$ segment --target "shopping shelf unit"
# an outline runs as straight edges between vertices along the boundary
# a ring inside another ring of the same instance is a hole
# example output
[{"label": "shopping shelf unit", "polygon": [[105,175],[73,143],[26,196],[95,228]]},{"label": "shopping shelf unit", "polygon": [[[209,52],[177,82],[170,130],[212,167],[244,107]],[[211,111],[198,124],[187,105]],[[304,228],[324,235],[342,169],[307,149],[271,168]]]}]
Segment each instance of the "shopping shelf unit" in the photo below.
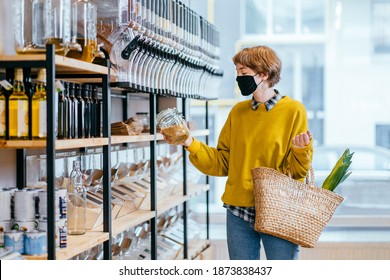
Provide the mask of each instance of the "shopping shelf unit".
[{"label": "shopping shelf unit", "polygon": [[[104,258],[109,259],[111,255],[111,247],[109,235],[111,231],[111,217],[108,209],[111,204],[110,187],[110,126],[109,119],[111,106],[110,99],[110,82],[114,77],[110,75],[110,67],[105,67],[61,56],[55,54],[53,45],[47,45],[45,55],[28,55],[0,56],[0,68],[6,72],[11,71],[15,68],[21,68],[28,69],[33,73],[39,68],[45,68],[47,75],[46,79],[47,103],[47,114],[46,118],[47,130],[47,137],[45,141],[34,141],[30,140],[16,141],[8,140],[10,135],[6,135],[6,140],[0,143],[0,148],[7,148],[16,149],[17,159],[17,188],[25,188],[25,161],[26,153],[25,149],[46,148],[47,178],[47,207],[48,211],[47,232],[47,259],[56,259],[55,228],[55,160],[56,150],[63,149],[72,149],[83,148],[87,146],[103,146],[103,190],[104,194],[103,205],[103,231],[99,233],[88,233],[87,236],[92,234],[94,238],[88,238],[88,240],[98,240],[98,242],[103,242],[104,252]],[[56,100],[55,79],[60,79],[65,76],[67,80],[77,79],[81,79],[86,82],[94,82],[99,81],[102,87],[103,105],[103,138],[99,138],[82,140],[56,140],[55,122],[56,118]],[[89,247],[86,242],[76,237],[69,237],[70,249],[77,248],[82,244],[81,248]],[[6,125],[9,132],[9,121]],[[65,259],[67,255],[65,252]]]},{"label": "shopping shelf unit", "polygon": [[[121,136],[111,135],[110,125],[111,107],[111,87],[115,82],[115,76],[111,74],[110,68],[56,55],[52,45],[47,45],[46,55],[32,55],[0,56],[0,71],[11,71],[15,68],[29,68],[33,74],[39,68],[46,68],[47,74],[47,140],[7,140],[0,140],[0,149],[15,149],[17,161],[16,171],[17,175],[17,188],[24,188],[26,184],[26,169],[25,165],[26,149],[46,149],[47,177],[47,201],[48,217],[47,240],[47,256],[39,257],[25,257],[29,259],[69,259],[95,246],[103,243],[104,259],[112,259],[111,238],[117,234],[144,222],[149,222],[151,230],[151,259],[157,259],[157,228],[156,219],[158,215],[178,205],[183,205],[184,242],[183,253],[183,259],[194,259],[198,253],[209,246],[209,181],[206,175],[206,185],[194,185],[187,183],[187,160],[183,160],[183,195],[173,196],[157,201],[156,184],[157,169],[156,164],[156,149],[157,141],[163,140],[162,134],[156,133],[157,94],[149,93],[150,133],[133,136]],[[67,248],[56,250],[55,239],[55,162],[56,152],[60,150],[73,150],[88,148],[103,147],[103,225],[92,230],[81,236],[68,236]],[[111,164],[110,160],[111,146],[129,143],[140,143],[138,142],[150,143],[150,211],[139,210],[117,219],[112,220],[110,211],[111,207]],[[102,89],[103,111],[103,131],[101,138],[57,140],[55,130],[56,109],[55,79],[65,79],[69,81],[91,83],[98,84]],[[207,235],[206,240],[193,243],[187,239],[187,201],[194,197],[206,193],[206,219]],[[205,100],[205,113],[206,125],[205,129],[192,131],[192,136],[205,136],[208,144],[208,100]],[[185,96],[176,97],[182,99],[183,115],[186,116],[186,103],[189,98]],[[126,97],[138,91],[128,88],[127,90],[122,88],[122,94]],[[186,150],[182,148],[183,158],[186,159]]]}]

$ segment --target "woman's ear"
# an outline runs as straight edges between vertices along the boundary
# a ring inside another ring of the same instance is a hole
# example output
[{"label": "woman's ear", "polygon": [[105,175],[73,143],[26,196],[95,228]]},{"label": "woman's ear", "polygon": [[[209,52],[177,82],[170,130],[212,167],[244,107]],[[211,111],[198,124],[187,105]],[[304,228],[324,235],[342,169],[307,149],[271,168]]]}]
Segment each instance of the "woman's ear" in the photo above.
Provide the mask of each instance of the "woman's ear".
[{"label": "woman's ear", "polygon": [[269,76],[268,73],[260,73],[260,76],[264,82],[265,81],[267,80]]}]

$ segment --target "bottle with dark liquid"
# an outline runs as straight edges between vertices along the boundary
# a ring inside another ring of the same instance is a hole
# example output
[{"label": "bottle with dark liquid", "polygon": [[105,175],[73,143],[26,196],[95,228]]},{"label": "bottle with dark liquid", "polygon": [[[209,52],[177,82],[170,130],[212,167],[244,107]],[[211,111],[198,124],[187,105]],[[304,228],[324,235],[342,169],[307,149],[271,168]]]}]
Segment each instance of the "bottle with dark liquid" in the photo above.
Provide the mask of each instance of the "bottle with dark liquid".
[{"label": "bottle with dark liquid", "polygon": [[94,86],[90,86],[90,90],[91,96],[90,101],[91,99],[90,105],[91,103],[91,137],[98,137],[97,134],[97,88]]},{"label": "bottle with dark liquid", "polygon": [[90,112],[90,108],[89,89],[89,85],[85,84],[84,83],[82,90],[82,97],[84,100],[84,124],[84,132],[85,138],[90,138],[91,136],[90,129],[91,123]]},{"label": "bottle with dark liquid", "polygon": [[103,102],[101,98],[98,98],[98,88],[99,87],[95,86],[93,88],[93,94],[97,97],[95,98],[96,118],[96,126],[95,137],[102,137],[102,132],[103,114]]},{"label": "bottle with dark liquid", "polygon": [[65,139],[71,139],[70,134],[70,122],[71,124],[70,106],[71,104],[69,98],[69,82],[64,82],[64,96],[65,102],[64,119],[64,123]]},{"label": "bottle with dark liquid", "polygon": [[67,90],[68,85],[67,81],[63,83],[64,89],[63,91],[59,90],[58,93],[58,125],[57,138],[60,139],[65,139],[66,137],[66,129],[65,131],[66,124],[66,115],[67,99],[66,99],[64,91]]},{"label": "bottle with dark liquid", "polygon": [[77,124],[78,132],[78,138],[85,138],[85,131],[84,129],[85,125],[84,121],[85,115],[85,105],[84,100],[82,97],[82,92],[84,87],[84,83],[83,85],[79,85],[76,87],[75,96],[78,102],[77,104],[78,120],[78,126]]},{"label": "bottle with dark liquid", "polygon": [[72,103],[70,114],[71,112],[71,138],[73,139],[78,138],[78,127],[77,129],[78,123],[78,113],[77,109],[78,105],[78,101],[75,96],[75,92],[76,88],[80,85],[72,83],[70,87],[69,93],[69,97],[71,101],[71,105]]}]

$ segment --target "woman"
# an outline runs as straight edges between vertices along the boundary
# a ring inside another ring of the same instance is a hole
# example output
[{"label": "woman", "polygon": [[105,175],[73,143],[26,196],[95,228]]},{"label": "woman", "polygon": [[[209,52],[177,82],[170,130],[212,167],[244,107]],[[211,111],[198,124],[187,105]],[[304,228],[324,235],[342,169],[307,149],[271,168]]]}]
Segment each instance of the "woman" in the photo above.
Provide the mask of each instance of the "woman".
[{"label": "woman", "polygon": [[252,95],[252,99],[240,102],[232,108],[219,137],[217,148],[212,148],[190,136],[183,144],[190,153],[189,157],[194,166],[204,173],[213,176],[228,176],[222,200],[227,211],[227,240],[230,259],[260,259],[260,241],[262,241],[267,259],[298,259],[298,245],[282,239],[255,231],[254,226],[255,212],[254,205],[253,184],[250,170],[255,167],[262,166],[273,168],[285,174],[288,167],[294,179],[302,181],[306,176],[312,159],[312,138],[308,128],[308,123],[305,109],[303,105],[287,96],[283,96],[273,87],[280,81],[281,61],[271,48],[264,46],[258,46],[243,49],[232,58],[237,70],[237,83],[243,96]]}]

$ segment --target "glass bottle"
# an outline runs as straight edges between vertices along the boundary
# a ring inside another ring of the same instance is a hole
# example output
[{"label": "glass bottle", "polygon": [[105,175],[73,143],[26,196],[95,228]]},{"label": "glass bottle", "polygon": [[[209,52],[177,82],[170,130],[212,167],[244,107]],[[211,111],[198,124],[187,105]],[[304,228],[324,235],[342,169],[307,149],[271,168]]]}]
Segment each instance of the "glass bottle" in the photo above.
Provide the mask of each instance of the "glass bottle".
[{"label": "glass bottle", "polygon": [[97,93],[94,91],[96,90],[94,86],[90,86],[90,110],[91,110],[90,114],[91,118],[91,122],[90,131],[91,137],[98,137],[96,136],[97,118],[96,114],[97,112],[97,105],[96,101],[97,97]]},{"label": "glass bottle", "polygon": [[78,101],[75,96],[75,91],[78,86],[80,86],[80,85],[72,83],[70,84],[69,93],[69,99],[71,106],[70,105],[71,123],[70,127],[71,133],[71,138],[73,139],[78,138],[78,109],[77,111],[78,105]]},{"label": "glass bottle", "polygon": [[93,112],[94,117],[93,134],[94,137],[101,137],[101,129],[102,119],[101,115],[102,111],[102,100],[98,98],[98,87],[96,86],[92,86],[92,105],[94,113]]},{"label": "glass bottle", "polygon": [[84,84],[82,85],[78,85],[76,88],[75,95],[78,102],[77,104],[78,120],[78,138],[85,138],[85,133],[84,129],[85,123],[84,125],[85,111],[85,105],[84,100],[82,97],[82,89],[84,89]]},{"label": "glass bottle", "polygon": [[93,109],[92,91],[92,85],[88,85],[87,87],[88,99],[89,117],[89,122],[88,126],[89,132],[90,137],[94,137],[92,129],[92,125],[93,117],[92,119]]},{"label": "glass bottle", "polygon": [[89,85],[85,85],[83,88],[82,92],[82,96],[84,100],[84,109],[84,132],[85,138],[89,138],[91,137],[90,130],[91,122],[90,115],[91,117],[90,110],[91,105],[90,107],[89,89]]},{"label": "glass bottle", "polygon": [[189,136],[189,130],[185,121],[182,115],[178,112],[176,108],[167,108],[159,113],[157,116],[156,123],[160,133],[163,134],[168,143],[175,145],[181,144],[185,142]]},{"label": "glass bottle", "polygon": [[64,87],[64,91],[63,91],[61,90],[58,91],[58,125],[57,138],[60,139],[65,139],[66,137],[66,133],[65,129],[66,125],[66,114],[67,100],[64,93],[68,85],[67,86],[67,82],[63,82]]},{"label": "glass bottle", "polygon": [[70,121],[71,123],[70,115],[70,111],[71,105],[69,97],[69,93],[70,83],[68,82],[64,82],[64,101],[65,99],[64,106],[65,104],[64,111],[64,138],[66,139],[70,139]]},{"label": "glass bottle", "polygon": [[74,83],[70,82],[68,84],[68,90],[66,91],[66,95],[65,95],[68,101],[67,112],[66,111],[67,121],[67,125],[66,129],[67,139],[72,139],[73,132],[74,128],[73,115],[73,101],[71,97],[70,96],[72,90],[74,93],[74,87],[75,87]]},{"label": "glass bottle", "polygon": [[11,140],[24,140],[28,139],[28,133],[29,129],[28,125],[29,121],[28,111],[29,101],[28,97],[25,93],[23,82],[23,68],[15,68],[13,91],[9,99],[9,123],[10,131],[9,135]]},{"label": "glass bottle", "polygon": [[32,98],[32,135],[33,139],[45,139],[47,130],[46,119],[46,108],[47,104],[46,85],[46,71],[45,67],[38,70],[38,75],[37,82],[35,88],[36,88],[34,96]]},{"label": "glass bottle", "polygon": [[98,98],[98,90],[97,86],[94,86],[93,93],[94,94],[96,94],[96,101],[95,99],[96,107],[96,117],[97,115],[96,124],[96,130],[95,137],[102,137],[102,133],[103,117],[103,102],[101,98]]},{"label": "glass bottle", "polygon": [[67,219],[68,233],[71,235],[81,235],[86,233],[86,190],[84,186],[83,187],[82,174],[80,168],[80,161],[76,160],[73,163],[73,169],[70,175],[70,183],[67,189],[67,198],[68,196],[67,205]]}]

